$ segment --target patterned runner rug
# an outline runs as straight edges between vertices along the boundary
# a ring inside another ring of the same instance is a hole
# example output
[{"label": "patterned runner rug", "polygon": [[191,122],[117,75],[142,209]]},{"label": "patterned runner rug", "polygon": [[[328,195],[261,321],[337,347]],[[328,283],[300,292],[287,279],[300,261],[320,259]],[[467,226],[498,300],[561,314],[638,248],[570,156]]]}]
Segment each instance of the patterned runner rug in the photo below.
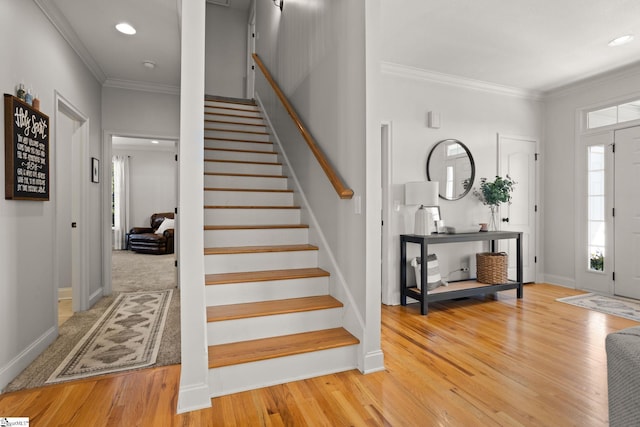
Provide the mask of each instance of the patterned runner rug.
[{"label": "patterned runner rug", "polygon": [[162,291],[121,293],[104,314],[74,348],[46,382],[53,383],[99,375],[125,370],[145,367],[155,363],[172,294],[172,289]]},{"label": "patterned runner rug", "polygon": [[640,301],[626,298],[605,296],[592,293],[560,298],[557,301],[613,315],[640,322]]}]

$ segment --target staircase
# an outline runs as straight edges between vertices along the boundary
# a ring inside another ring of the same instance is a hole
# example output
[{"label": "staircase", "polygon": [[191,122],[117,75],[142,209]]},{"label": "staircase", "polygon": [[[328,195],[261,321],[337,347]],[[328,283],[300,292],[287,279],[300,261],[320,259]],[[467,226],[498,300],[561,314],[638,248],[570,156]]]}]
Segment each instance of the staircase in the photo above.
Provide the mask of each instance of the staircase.
[{"label": "staircase", "polygon": [[301,223],[300,207],[294,205],[294,196],[259,110],[253,101],[208,97],[205,101],[204,253],[207,314],[207,331],[210,393],[212,397],[355,368],[359,341],[342,327],[343,304],[328,294],[330,273],[318,267],[318,247],[309,244],[309,226]]}]

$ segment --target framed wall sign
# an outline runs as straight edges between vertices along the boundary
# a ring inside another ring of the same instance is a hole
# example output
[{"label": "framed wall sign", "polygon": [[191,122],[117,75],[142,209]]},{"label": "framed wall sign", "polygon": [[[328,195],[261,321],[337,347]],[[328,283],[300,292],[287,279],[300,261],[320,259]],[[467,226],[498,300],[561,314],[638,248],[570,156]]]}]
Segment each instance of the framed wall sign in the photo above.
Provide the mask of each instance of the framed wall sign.
[{"label": "framed wall sign", "polygon": [[4,94],[5,114],[5,199],[16,200],[48,201],[50,188],[49,167],[49,117],[17,98],[9,94]]}]

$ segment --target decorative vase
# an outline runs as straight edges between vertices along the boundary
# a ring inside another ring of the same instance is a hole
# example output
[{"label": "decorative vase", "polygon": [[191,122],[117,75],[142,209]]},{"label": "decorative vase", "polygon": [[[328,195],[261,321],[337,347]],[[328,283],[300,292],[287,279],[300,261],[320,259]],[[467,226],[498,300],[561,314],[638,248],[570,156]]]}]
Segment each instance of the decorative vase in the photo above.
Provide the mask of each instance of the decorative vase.
[{"label": "decorative vase", "polygon": [[490,219],[489,227],[489,231],[498,231],[497,222],[497,205],[490,205],[491,216]]}]

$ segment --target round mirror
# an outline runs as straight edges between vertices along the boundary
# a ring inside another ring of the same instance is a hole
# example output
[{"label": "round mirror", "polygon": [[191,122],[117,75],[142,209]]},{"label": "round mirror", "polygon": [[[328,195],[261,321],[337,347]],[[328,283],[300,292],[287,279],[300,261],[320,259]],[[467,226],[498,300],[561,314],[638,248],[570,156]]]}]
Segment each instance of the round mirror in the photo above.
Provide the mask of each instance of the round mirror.
[{"label": "round mirror", "polygon": [[472,188],[475,176],[475,166],[473,158],[468,148],[461,142],[455,139],[447,139],[439,142],[432,148],[429,154],[426,167],[427,177],[429,181],[439,181],[439,195],[442,199],[449,200],[457,200],[465,196]]}]

